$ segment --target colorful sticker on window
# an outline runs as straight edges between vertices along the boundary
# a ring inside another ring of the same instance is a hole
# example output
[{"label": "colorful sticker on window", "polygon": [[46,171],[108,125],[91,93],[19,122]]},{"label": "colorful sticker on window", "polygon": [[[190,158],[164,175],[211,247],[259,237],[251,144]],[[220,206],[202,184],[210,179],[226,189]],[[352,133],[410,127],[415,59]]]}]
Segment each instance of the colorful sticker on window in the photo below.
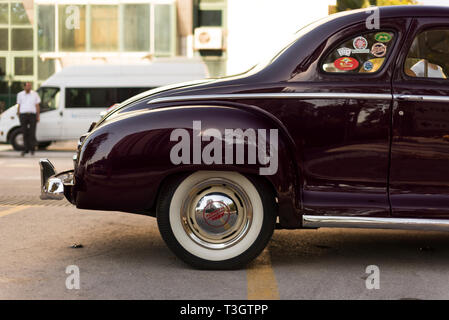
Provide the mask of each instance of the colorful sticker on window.
[{"label": "colorful sticker on window", "polygon": [[379,57],[383,57],[385,56],[387,51],[387,47],[385,44],[381,43],[375,43],[372,47],[371,52],[374,56]]},{"label": "colorful sticker on window", "polygon": [[368,49],[353,49],[352,52],[354,54],[358,54],[362,53],[363,54],[370,53],[370,50]]},{"label": "colorful sticker on window", "polygon": [[370,61],[366,61],[365,63],[364,61],[363,68],[364,70],[370,72],[368,71],[372,71],[374,67],[374,64]]},{"label": "colorful sticker on window", "polygon": [[342,56],[350,56],[352,51],[350,48],[343,47],[345,48],[341,48],[337,49],[339,55]]},{"label": "colorful sticker on window", "polygon": [[355,49],[357,49],[362,50],[367,48],[368,46],[368,42],[365,37],[360,36],[358,37],[356,37],[353,41],[353,45]]},{"label": "colorful sticker on window", "polygon": [[334,64],[335,68],[336,68],[343,71],[349,71],[357,69],[359,67],[359,63],[358,60],[355,59],[350,57],[343,57],[334,61]]},{"label": "colorful sticker on window", "polygon": [[375,35],[375,39],[376,41],[386,43],[391,41],[392,39],[392,35],[389,33],[384,32],[380,32]]}]

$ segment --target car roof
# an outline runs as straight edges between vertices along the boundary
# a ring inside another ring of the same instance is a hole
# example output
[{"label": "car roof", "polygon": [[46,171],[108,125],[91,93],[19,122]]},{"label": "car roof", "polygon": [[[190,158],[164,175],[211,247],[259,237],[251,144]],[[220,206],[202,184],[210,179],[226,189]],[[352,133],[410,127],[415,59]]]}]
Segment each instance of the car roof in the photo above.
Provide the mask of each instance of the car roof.
[{"label": "car roof", "polygon": [[449,6],[411,5],[403,5],[401,6],[394,6],[372,7],[361,9],[345,11],[330,15],[312,23],[301,29],[296,34],[298,38],[286,47],[267,65],[257,75],[262,77],[267,76],[273,79],[283,80],[288,79],[294,74],[298,73],[304,68],[303,63],[310,61],[313,52],[320,46],[325,44],[328,38],[353,25],[365,22],[373,14],[373,10],[379,10],[380,23],[382,27],[382,20],[386,19],[426,17],[438,17],[449,18]]},{"label": "car roof", "polygon": [[379,10],[379,15],[381,20],[385,18],[415,17],[449,17],[449,6],[416,5],[399,5],[395,6],[390,6],[374,7],[376,6],[360,9],[345,11],[330,15],[314,23],[316,27],[329,23],[337,27],[341,27],[365,20],[369,15],[373,13],[373,10]]},{"label": "car roof", "polygon": [[169,59],[165,60],[161,59],[148,64],[127,64],[115,65],[111,64],[103,65],[85,65],[69,66],[54,74],[42,84],[42,86],[85,87],[145,87],[149,88],[162,86],[178,82],[182,82],[200,79],[207,77],[207,68],[203,62],[196,59]]},{"label": "car roof", "polygon": [[431,16],[449,16],[449,6],[442,6],[420,5],[403,5],[401,6],[392,6],[380,7],[380,12],[388,17],[403,17],[412,16],[416,17]]},{"label": "car roof", "polygon": [[361,9],[347,11],[338,13],[330,16],[330,17],[334,16],[336,19],[342,16],[346,16],[348,17],[363,14],[367,15],[375,9],[379,9],[380,14],[380,18],[403,17],[414,17],[437,16],[449,16],[449,6],[443,6],[421,5],[399,5],[395,6],[370,7]]}]

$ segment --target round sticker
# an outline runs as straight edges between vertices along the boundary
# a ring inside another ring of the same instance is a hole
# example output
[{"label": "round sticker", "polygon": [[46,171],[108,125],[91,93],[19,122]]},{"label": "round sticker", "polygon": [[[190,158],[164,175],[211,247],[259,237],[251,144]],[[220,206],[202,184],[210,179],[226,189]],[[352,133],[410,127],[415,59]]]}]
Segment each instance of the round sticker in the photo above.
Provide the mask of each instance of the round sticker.
[{"label": "round sticker", "polygon": [[379,57],[383,57],[385,56],[387,51],[387,47],[385,44],[381,43],[375,43],[372,47],[371,52],[374,56]]},{"label": "round sticker", "polygon": [[354,69],[358,68],[359,64],[358,60],[355,59],[350,57],[343,57],[334,61],[334,65],[337,69],[345,71],[356,70]]},{"label": "round sticker", "polygon": [[374,66],[374,64],[370,61],[366,61],[363,65],[363,69],[366,71],[370,71],[373,70]]},{"label": "round sticker", "polygon": [[384,32],[379,32],[381,33],[377,33],[375,36],[376,41],[381,42],[385,42],[383,43],[389,42],[393,39],[392,38],[391,34]]},{"label": "round sticker", "polygon": [[368,42],[365,37],[360,36],[358,37],[356,37],[353,41],[353,45],[355,49],[366,49],[368,46]]}]

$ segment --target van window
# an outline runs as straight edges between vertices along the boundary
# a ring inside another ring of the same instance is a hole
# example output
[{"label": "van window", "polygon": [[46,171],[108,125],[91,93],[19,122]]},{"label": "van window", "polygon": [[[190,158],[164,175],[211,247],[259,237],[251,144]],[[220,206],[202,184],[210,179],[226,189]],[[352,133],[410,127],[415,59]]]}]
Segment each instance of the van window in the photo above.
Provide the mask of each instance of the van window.
[{"label": "van window", "polygon": [[66,108],[106,108],[123,101],[142,92],[152,89],[153,88],[66,88]]},{"label": "van window", "polygon": [[59,102],[59,88],[49,87],[40,87],[37,91],[41,99],[40,108],[41,112],[44,112],[54,110],[58,108]]}]

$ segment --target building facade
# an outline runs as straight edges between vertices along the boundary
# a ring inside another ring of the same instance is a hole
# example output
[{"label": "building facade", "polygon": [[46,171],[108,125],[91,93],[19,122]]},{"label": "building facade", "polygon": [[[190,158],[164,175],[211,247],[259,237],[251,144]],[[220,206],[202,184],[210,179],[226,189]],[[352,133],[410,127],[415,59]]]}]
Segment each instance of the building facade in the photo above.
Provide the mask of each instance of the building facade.
[{"label": "building facade", "polygon": [[150,61],[154,56],[176,56],[176,1],[155,0],[147,1],[134,0],[104,1],[50,0],[22,1],[0,0],[0,99],[7,107],[15,102],[15,96],[22,88],[24,82],[31,81],[35,88],[56,71],[68,65],[100,63],[142,63]]},{"label": "building facade", "polygon": [[328,5],[336,1],[324,0],[314,3],[295,0],[0,0],[0,108],[10,106],[15,103],[16,94],[21,90],[24,82],[31,81],[35,89],[48,77],[65,66],[73,65],[107,63],[151,63],[153,58],[182,56],[189,57],[200,56],[207,65],[211,76],[220,76],[244,71],[283,41],[287,39],[300,27],[328,14]]}]

